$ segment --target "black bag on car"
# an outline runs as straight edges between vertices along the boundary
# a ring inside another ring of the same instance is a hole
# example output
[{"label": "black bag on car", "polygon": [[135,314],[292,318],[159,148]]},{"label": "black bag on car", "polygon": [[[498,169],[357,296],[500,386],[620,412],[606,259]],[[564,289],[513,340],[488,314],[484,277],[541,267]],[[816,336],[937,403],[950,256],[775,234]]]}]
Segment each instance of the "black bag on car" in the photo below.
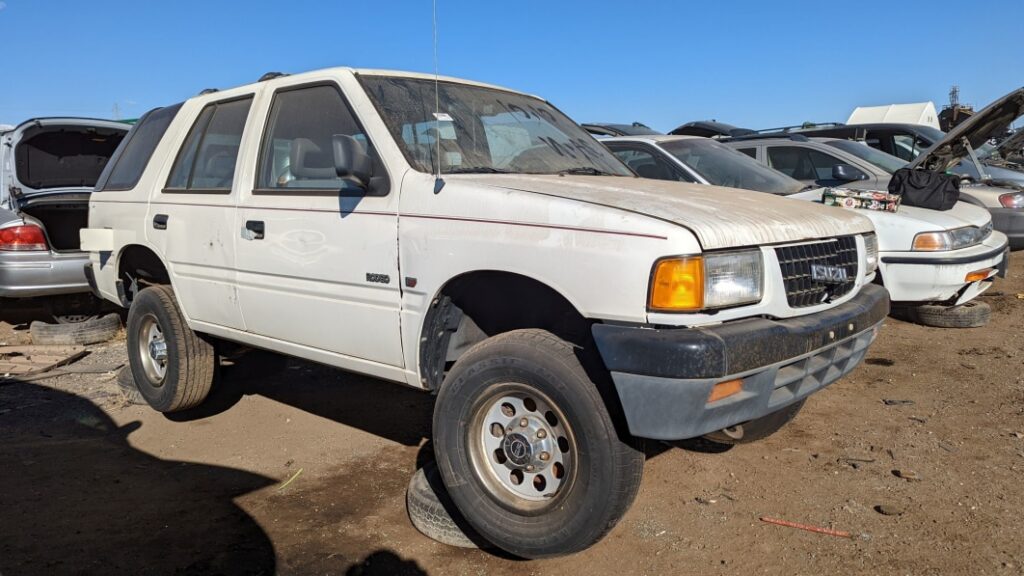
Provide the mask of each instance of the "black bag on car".
[{"label": "black bag on car", "polygon": [[918,170],[907,168],[901,168],[894,173],[889,183],[889,193],[901,195],[901,204],[937,210],[949,210],[958,202],[960,180],[958,176],[926,170]]}]

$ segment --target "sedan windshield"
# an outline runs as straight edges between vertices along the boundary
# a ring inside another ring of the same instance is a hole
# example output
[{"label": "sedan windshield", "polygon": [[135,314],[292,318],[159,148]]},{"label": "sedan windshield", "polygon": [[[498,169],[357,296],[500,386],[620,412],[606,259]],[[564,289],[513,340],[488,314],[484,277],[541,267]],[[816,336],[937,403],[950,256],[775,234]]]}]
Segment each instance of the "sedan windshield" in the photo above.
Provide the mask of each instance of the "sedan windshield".
[{"label": "sedan windshield", "polygon": [[699,138],[684,139],[661,142],[661,147],[713,185],[745,189],[783,195],[797,193],[805,187],[802,183],[763,165],[743,153],[709,139]]},{"label": "sedan windshield", "polygon": [[420,172],[465,173],[502,173],[610,175],[633,176],[632,172],[584,130],[558,110],[540,99],[501,90],[452,82],[403,77],[363,75],[360,79],[371,100],[412,167]]},{"label": "sedan windshield", "polygon": [[846,140],[834,140],[826,142],[827,144],[856,156],[861,159],[866,161],[890,174],[894,173],[897,170],[906,166],[907,162],[895,156],[890,155],[871,147],[865,143],[856,141]]}]

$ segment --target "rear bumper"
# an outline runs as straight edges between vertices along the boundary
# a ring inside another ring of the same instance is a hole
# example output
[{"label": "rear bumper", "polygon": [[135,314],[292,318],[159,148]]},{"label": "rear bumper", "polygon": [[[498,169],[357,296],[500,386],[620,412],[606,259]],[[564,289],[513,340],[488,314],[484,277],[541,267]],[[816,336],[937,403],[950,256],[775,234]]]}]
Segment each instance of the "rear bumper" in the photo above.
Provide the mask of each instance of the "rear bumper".
[{"label": "rear bumper", "polygon": [[47,252],[32,253],[4,252],[0,254],[0,297],[21,298],[90,292],[84,271],[84,266],[88,260],[88,253],[58,254]]},{"label": "rear bumper", "polygon": [[[631,433],[640,437],[667,440],[691,438],[765,416],[802,399],[849,373],[861,362],[889,310],[888,294],[881,286],[867,285],[851,300],[831,310],[787,320],[746,319],[707,328],[677,329],[647,329],[600,324],[593,325],[593,334],[603,360],[610,371]],[[707,402],[714,384],[742,378],[743,391],[715,402]]]},{"label": "rear bumper", "polygon": [[1016,250],[1024,248],[1024,209],[991,208],[990,211],[992,216],[994,229],[1002,232],[1007,235],[1009,242],[1010,250]]}]

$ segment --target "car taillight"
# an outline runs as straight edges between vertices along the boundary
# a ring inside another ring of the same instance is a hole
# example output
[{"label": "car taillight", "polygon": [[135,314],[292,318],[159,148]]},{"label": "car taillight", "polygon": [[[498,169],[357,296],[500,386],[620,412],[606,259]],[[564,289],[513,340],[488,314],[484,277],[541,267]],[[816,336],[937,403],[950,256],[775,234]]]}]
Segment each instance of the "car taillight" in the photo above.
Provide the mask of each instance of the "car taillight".
[{"label": "car taillight", "polygon": [[1016,193],[1004,194],[999,197],[1000,204],[1005,208],[1014,209],[1024,208],[1024,192],[1020,192]]},{"label": "car taillight", "polygon": [[36,226],[30,225],[21,225],[0,229],[0,250],[18,251],[47,250],[48,246],[42,229]]}]

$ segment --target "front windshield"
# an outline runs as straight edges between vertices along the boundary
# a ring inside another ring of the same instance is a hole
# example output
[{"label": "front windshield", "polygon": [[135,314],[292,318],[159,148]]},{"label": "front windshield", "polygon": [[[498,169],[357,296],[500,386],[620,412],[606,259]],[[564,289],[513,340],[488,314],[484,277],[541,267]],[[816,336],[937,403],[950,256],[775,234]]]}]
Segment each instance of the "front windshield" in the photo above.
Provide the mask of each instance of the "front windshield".
[{"label": "front windshield", "polygon": [[887,154],[876,149],[863,142],[847,140],[833,140],[827,142],[827,144],[856,156],[861,159],[866,161],[890,174],[894,173],[897,170],[906,166],[907,162],[897,157]]},{"label": "front windshield", "polygon": [[723,186],[786,195],[801,191],[805,186],[800,182],[761,164],[743,153],[709,139],[699,138],[684,139],[661,142],[661,147],[700,175],[712,185]]},{"label": "front windshield", "polygon": [[579,126],[559,111],[542,100],[506,91],[445,81],[438,82],[435,102],[435,80],[400,77],[363,75],[360,79],[371,100],[412,167],[422,172],[433,173],[438,170],[438,156],[442,173],[513,173],[552,174],[562,172],[588,174],[634,175],[620,161]]}]

